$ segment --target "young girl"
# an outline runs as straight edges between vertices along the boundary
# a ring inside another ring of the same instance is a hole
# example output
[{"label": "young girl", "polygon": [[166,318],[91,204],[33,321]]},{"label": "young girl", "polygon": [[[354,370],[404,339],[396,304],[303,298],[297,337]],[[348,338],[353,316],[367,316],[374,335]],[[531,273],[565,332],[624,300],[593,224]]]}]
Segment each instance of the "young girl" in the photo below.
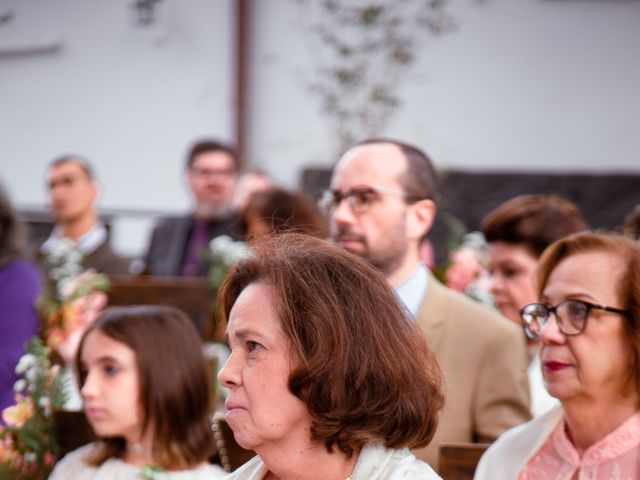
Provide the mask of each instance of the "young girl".
[{"label": "young girl", "polygon": [[191,321],[179,311],[170,307],[137,306],[107,309],[85,333],[78,349],[76,364],[86,415],[100,441],[80,448],[66,455],[56,466],[50,480],[137,479],[146,471],[165,470],[159,478],[176,480],[221,478],[226,474],[220,467],[207,463],[215,448],[209,422],[210,400],[205,362],[201,350],[201,341]]}]

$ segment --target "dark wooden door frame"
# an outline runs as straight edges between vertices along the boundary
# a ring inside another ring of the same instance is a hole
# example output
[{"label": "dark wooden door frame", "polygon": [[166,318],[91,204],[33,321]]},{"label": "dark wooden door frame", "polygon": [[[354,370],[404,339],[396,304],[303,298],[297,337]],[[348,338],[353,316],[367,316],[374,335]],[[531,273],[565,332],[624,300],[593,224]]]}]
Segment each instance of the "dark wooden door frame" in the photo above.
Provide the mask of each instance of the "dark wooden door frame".
[{"label": "dark wooden door frame", "polygon": [[235,144],[238,151],[239,160],[241,168],[245,163],[247,151],[248,84],[249,71],[248,66],[250,38],[249,22],[250,18],[251,0],[234,0],[234,25],[235,29],[234,34],[235,39],[232,53],[235,59],[234,66],[234,76],[233,83],[234,87],[233,98],[233,110],[234,114],[233,123]]}]

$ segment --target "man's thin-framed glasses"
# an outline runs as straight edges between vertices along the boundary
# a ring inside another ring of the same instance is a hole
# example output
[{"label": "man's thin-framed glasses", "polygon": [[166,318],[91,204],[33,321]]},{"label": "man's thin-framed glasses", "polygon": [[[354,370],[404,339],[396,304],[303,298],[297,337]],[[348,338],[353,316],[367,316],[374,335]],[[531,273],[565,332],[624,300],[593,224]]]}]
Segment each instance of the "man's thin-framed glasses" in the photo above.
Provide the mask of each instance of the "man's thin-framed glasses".
[{"label": "man's thin-framed glasses", "polygon": [[321,211],[329,216],[340,204],[344,200],[346,200],[351,210],[357,213],[361,213],[367,210],[378,200],[381,195],[388,195],[402,197],[409,199],[417,199],[417,197],[406,192],[367,186],[358,186],[343,192],[336,190],[326,190],[319,196],[318,205]]},{"label": "man's thin-framed glasses", "polygon": [[527,305],[520,309],[520,313],[523,323],[526,335],[531,339],[538,339],[543,327],[549,319],[552,313],[555,315],[559,330],[564,334],[568,336],[578,335],[583,332],[586,326],[591,310],[596,309],[615,313],[627,316],[631,315],[629,311],[617,308],[592,303],[585,301],[572,299],[568,299],[561,302],[554,307],[541,303],[532,303]]}]

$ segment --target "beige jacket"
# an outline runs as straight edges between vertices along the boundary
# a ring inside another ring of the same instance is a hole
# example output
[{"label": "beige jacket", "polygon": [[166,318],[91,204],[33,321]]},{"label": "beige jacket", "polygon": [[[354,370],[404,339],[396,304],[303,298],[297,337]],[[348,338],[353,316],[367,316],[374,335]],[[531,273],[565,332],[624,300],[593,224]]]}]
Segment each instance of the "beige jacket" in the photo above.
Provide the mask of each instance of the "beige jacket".
[{"label": "beige jacket", "polygon": [[427,292],[417,317],[417,323],[424,333],[440,364],[445,379],[446,393],[445,406],[440,416],[437,430],[433,440],[426,448],[415,451],[416,456],[434,466],[438,466],[438,444],[445,442],[492,442],[504,431],[531,420],[527,371],[528,361],[525,337],[521,329],[513,323],[464,296],[445,287],[435,277],[430,276]]}]

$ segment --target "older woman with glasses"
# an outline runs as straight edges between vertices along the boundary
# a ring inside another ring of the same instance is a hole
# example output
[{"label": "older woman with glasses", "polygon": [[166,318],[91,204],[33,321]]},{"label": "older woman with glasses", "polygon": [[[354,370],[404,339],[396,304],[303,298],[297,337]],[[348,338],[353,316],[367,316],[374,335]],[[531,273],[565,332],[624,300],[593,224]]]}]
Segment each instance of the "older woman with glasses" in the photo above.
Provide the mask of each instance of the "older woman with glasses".
[{"label": "older woman with glasses", "polygon": [[543,376],[549,393],[560,400],[561,406],[536,419],[503,434],[481,459],[474,479],[589,479],[594,480],[638,478],[640,460],[640,245],[619,235],[594,233],[579,233],[555,242],[543,253],[538,270],[539,302],[523,306],[521,313],[527,335],[542,341],[541,355]]}]

